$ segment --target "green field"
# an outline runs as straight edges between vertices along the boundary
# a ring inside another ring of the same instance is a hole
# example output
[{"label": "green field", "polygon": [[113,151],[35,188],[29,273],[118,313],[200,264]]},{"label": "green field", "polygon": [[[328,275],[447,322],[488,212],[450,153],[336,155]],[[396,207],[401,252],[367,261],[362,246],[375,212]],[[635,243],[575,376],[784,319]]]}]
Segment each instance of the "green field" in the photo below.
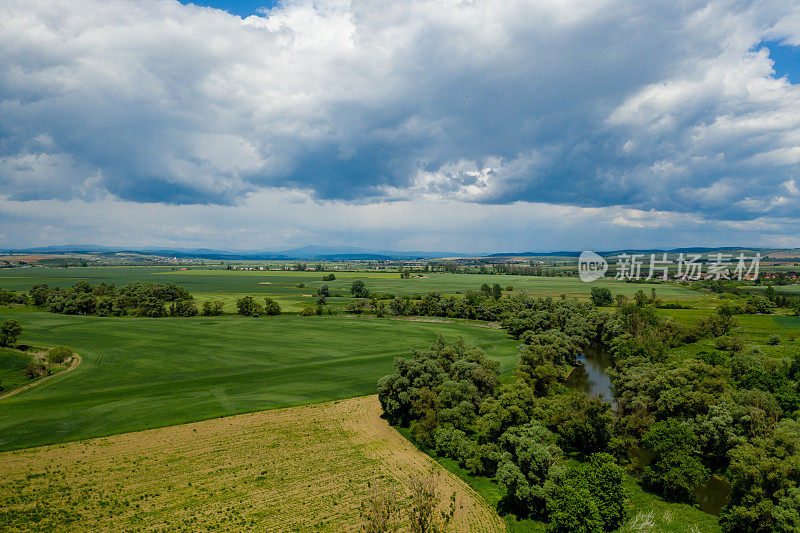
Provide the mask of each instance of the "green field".
[{"label": "green field", "polygon": [[[235,300],[245,294],[260,298],[269,296],[279,302],[285,311],[296,312],[316,302],[316,290],[323,283],[322,276],[327,273],[310,271],[229,271],[224,269],[195,268],[187,270],[176,270],[166,267],[89,267],[85,268],[12,268],[0,270],[0,289],[28,290],[33,284],[46,283],[52,286],[67,287],[83,279],[95,285],[103,281],[120,285],[136,281],[173,282],[193,293],[198,301],[215,300],[226,302],[225,312],[235,313]],[[338,272],[332,270],[337,279],[328,283],[331,291],[350,297],[350,286],[354,280],[361,279],[372,293],[389,293],[399,296],[411,296],[432,291],[448,294],[480,289],[481,285],[498,283],[505,289],[510,285],[515,292],[524,291],[535,296],[567,296],[587,299],[593,286],[608,287],[613,293],[631,296],[641,289],[649,295],[651,288],[656,288],[660,299],[687,301],[703,298],[703,294],[672,283],[644,284],[605,279],[589,284],[573,277],[545,277],[498,275],[427,273],[422,277],[400,279],[399,274],[390,272]],[[332,298],[329,303],[342,303]]]},{"label": "green field", "polygon": [[12,390],[30,383],[30,379],[26,377],[23,371],[28,364],[32,362],[33,358],[28,354],[15,350],[4,348],[0,348],[0,393]]},{"label": "green field", "polygon": [[3,317],[17,318],[25,328],[19,343],[70,346],[83,357],[83,362],[74,370],[0,402],[0,450],[5,450],[138,430],[263,409],[310,403],[375,393],[376,381],[391,370],[393,358],[410,353],[410,348],[428,348],[440,332],[450,337],[461,335],[468,343],[478,345],[500,360],[507,371],[514,365],[515,344],[504,331],[467,324],[342,317],[280,317],[253,319],[234,317],[175,319],[77,317],[38,312],[5,313]]}]

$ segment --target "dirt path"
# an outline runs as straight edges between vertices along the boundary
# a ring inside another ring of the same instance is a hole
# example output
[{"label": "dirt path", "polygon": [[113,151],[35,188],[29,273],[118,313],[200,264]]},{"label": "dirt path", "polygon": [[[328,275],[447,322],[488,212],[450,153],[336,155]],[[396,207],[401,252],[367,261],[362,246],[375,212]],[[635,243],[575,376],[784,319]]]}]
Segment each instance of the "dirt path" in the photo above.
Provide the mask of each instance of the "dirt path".
[{"label": "dirt path", "polygon": [[69,366],[69,367],[62,371],[55,374],[49,375],[27,385],[0,394],[0,401],[8,397],[9,397],[38,385],[52,378],[73,370],[82,362],[82,358],[76,354],[72,356],[72,361]]}]

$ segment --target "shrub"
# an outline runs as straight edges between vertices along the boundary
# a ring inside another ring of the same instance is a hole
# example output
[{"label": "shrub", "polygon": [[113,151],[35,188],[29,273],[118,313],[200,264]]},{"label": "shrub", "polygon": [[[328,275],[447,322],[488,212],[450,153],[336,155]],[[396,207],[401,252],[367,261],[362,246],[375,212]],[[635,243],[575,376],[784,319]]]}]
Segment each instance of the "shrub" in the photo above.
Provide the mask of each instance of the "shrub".
[{"label": "shrub", "polygon": [[350,291],[354,297],[359,298],[365,298],[369,297],[369,290],[365,286],[364,282],[361,280],[356,280],[352,283]]},{"label": "shrub", "polygon": [[243,316],[248,316],[257,317],[264,313],[264,309],[260,304],[256,303],[253,297],[249,296],[238,299],[236,302],[238,313]]},{"label": "shrub", "polygon": [[63,346],[59,346],[50,349],[47,355],[48,361],[53,364],[60,364],[75,354],[70,348]]},{"label": "shrub", "polygon": [[219,316],[223,314],[224,302],[218,301],[210,302],[212,301],[205,301],[202,306],[202,316]]},{"label": "shrub", "polygon": [[271,316],[280,315],[282,311],[280,305],[275,301],[268,297],[265,297],[264,313]]},{"label": "shrub", "polygon": [[776,334],[772,334],[774,335],[770,335],[767,341],[768,344],[772,346],[777,346],[780,342],[780,336]]},{"label": "shrub", "polygon": [[591,300],[594,305],[598,307],[606,306],[610,306],[614,304],[614,302],[611,291],[608,288],[592,287],[591,292]]},{"label": "shrub", "polygon": [[15,344],[23,329],[20,323],[16,320],[12,319],[7,319],[0,326],[0,346],[10,346]]},{"label": "shrub", "polygon": [[193,299],[181,299],[172,303],[170,307],[170,315],[174,316],[187,317],[197,316],[198,312],[197,306]]},{"label": "shrub", "polygon": [[29,363],[25,369],[25,373],[27,377],[31,379],[35,379],[43,376],[49,374],[49,371],[45,365],[41,363],[34,363]]},{"label": "shrub", "polygon": [[731,335],[724,335],[717,338],[715,342],[716,347],[720,350],[731,352],[740,352],[744,348],[744,344],[743,340],[739,337]]},{"label": "shrub", "polygon": [[331,293],[329,287],[327,283],[323,283],[318,289],[317,291],[317,295],[323,297],[327,297],[331,296]]}]

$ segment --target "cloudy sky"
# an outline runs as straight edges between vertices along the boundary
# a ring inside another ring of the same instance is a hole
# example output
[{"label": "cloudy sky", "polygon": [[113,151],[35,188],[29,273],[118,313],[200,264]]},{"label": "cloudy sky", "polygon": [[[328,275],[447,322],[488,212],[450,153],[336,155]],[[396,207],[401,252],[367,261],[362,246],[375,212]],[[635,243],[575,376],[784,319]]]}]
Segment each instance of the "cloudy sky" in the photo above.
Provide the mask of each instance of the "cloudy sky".
[{"label": "cloudy sky", "polygon": [[1,0],[0,19],[0,248],[59,244],[143,245],[237,249],[282,249],[310,244],[469,252],[704,245],[800,246],[800,3],[795,1],[437,0],[197,1],[199,5],[171,0]]}]

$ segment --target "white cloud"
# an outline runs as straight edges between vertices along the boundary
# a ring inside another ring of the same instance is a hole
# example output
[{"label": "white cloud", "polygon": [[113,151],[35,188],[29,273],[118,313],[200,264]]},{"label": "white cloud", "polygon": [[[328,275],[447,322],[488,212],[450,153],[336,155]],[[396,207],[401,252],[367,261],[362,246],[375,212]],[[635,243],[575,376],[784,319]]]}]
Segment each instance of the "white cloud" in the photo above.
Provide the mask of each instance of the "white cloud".
[{"label": "white cloud", "polygon": [[[722,0],[645,4],[628,0],[498,1],[287,0],[261,17],[241,18],[171,0],[5,0],[0,7],[0,192],[9,200],[92,200],[107,196],[123,202],[236,205],[265,191],[304,190],[313,198],[347,201],[390,214],[395,203],[435,202],[452,217],[476,212],[455,207],[472,203],[523,205],[621,209],[642,213],[687,213],[682,217],[749,220],[765,215],[787,218],[800,207],[800,197],[785,185],[800,171],[800,88],[774,78],[767,50],[753,48],[765,38],[800,43],[800,6],[775,0],[735,2]],[[670,222],[664,218],[617,213],[613,226],[648,230]],[[178,239],[204,233],[206,226],[168,226]],[[313,227],[296,224],[300,235],[313,235]]]}]

